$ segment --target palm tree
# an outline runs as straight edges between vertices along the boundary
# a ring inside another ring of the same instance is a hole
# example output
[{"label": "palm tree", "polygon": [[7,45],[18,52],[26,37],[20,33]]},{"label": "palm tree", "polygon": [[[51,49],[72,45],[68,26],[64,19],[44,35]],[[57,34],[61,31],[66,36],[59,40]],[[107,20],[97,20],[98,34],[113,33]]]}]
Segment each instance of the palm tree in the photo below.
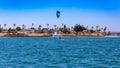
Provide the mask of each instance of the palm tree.
[{"label": "palm tree", "polygon": [[96,26],[96,28],[97,30],[99,26]]},{"label": "palm tree", "polygon": [[92,26],[90,30],[90,33],[93,33],[94,31],[94,27]]},{"label": "palm tree", "polygon": [[5,28],[7,24],[4,24],[4,30]]},{"label": "palm tree", "polygon": [[0,27],[1,29],[1,25],[0,23]]},{"label": "palm tree", "polygon": [[54,31],[56,31],[56,26],[58,25],[54,25]]},{"label": "palm tree", "polygon": [[100,27],[98,30],[99,34],[101,31]]},{"label": "palm tree", "polygon": [[72,27],[71,25],[71,29],[74,29],[73,25]]},{"label": "palm tree", "polygon": [[63,22],[61,25],[64,26]]},{"label": "palm tree", "polygon": [[87,34],[89,29],[88,26],[86,26]]},{"label": "palm tree", "polygon": [[85,27],[88,29],[88,26]]},{"label": "palm tree", "polygon": [[39,25],[39,29],[40,28],[43,26]]},{"label": "palm tree", "polygon": [[40,30],[42,26],[40,24],[38,28]]},{"label": "palm tree", "polygon": [[32,28],[34,25],[34,23],[32,23]]},{"label": "palm tree", "polygon": [[103,30],[104,30],[105,33],[107,29],[107,28],[106,26]]},{"label": "palm tree", "polygon": [[67,28],[65,24],[63,28],[67,29],[65,28]]},{"label": "palm tree", "polygon": [[50,24],[47,24],[47,29],[49,25]]},{"label": "palm tree", "polygon": [[16,25],[17,24],[13,24],[14,30]]},{"label": "palm tree", "polygon": [[22,26],[23,30],[25,27],[24,23]]},{"label": "palm tree", "polygon": [[91,29],[92,30],[95,28],[92,26]]},{"label": "palm tree", "polygon": [[54,25],[54,27],[55,29],[57,25]]},{"label": "palm tree", "polygon": [[101,32],[103,32],[103,28],[101,28]]},{"label": "palm tree", "polygon": [[98,32],[98,27],[100,26],[96,26],[96,32]]}]

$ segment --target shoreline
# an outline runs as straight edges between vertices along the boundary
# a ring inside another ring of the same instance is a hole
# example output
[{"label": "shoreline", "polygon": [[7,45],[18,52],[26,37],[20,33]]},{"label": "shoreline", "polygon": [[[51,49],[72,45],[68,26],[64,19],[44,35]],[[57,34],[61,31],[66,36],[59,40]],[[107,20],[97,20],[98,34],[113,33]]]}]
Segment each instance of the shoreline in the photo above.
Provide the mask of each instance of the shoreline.
[{"label": "shoreline", "polygon": [[[52,37],[53,35],[53,33],[35,33],[23,34],[13,33],[15,34],[11,33],[0,33],[0,37]],[[89,34],[58,34],[59,37],[98,37],[111,36],[111,35],[104,34],[100,33],[93,33]]]}]

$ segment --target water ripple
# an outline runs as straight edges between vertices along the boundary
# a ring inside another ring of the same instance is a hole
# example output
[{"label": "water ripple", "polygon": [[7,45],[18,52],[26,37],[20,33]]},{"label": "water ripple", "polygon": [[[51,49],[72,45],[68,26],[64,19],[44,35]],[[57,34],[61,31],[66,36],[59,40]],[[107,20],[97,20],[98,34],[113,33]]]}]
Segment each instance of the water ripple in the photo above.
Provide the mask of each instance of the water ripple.
[{"label": "water ripple", "polygon": [[7,37],[5,38],[0,38],[0,59],[0,67],[3,68],[41,68],[120,68],[120,42],[120,38],[112,38],[94,37],[82,37],[78,38],[74,37],[68,38],[70,37],[62,38],[64,40],[55,39],[57,38],[45,37],[18,37]]}]

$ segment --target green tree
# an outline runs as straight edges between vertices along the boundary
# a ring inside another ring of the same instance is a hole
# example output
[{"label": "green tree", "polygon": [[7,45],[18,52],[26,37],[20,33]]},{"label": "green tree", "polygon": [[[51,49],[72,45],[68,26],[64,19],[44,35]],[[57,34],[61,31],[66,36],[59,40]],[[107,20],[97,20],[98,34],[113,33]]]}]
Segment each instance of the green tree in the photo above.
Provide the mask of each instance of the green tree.
[{"label": "green tree", "polygon": [[2,28],[0,28],[0,34],[2,32]]},{"label": "green tree", "polygon": [[78,32],[82,32],[83,30],[82,26],[81,26],[77,24],[74,26],[74,31],[78,33]]},{"label": "green tree", "polygon": [[16,30],[19,31],[21,30],[21,27],[16,27]]}]

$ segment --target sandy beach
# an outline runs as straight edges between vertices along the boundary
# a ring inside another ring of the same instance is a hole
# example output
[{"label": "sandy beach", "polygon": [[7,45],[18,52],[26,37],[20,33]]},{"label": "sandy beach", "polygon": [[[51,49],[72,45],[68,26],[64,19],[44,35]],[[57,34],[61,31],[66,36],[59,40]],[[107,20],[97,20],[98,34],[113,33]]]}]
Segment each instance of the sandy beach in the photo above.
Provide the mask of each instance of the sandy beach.
[{"label": "sandy beach", "polygon": [[5,34],[4,33],[0,33],[0,37],[3,37]]},{"label": "sandy beach", "polygon": [[[9,34],[5,33],[0,33],[0,37],[8,36],[12,37],[10,36],[21,36],[34,37],[52,37],[54,35],[51,33],[36,33],[22,34],[17,34],[7,33]],[[90,33],[92,34],[85,33],[87,34],[58,34],[58,36],[63,37],[77,37],[81,36],[85,37],[83,36],[90,37],[96,37],[99,36],[97,37],[102,36],[110,36],[110,35],[99,33],[100,34],[96,33]]]}]

